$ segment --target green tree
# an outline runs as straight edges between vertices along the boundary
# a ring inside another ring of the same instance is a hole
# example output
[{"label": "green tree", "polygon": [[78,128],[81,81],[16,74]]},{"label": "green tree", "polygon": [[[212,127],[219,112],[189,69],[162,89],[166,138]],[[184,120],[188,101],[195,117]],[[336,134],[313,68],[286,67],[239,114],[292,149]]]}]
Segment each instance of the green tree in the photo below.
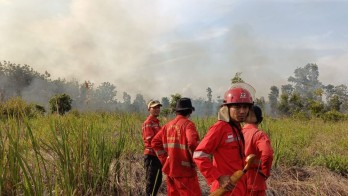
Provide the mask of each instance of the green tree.
[{"label": "green tree", "polygon": [[123,103],[127,105],[131,105],[131,97],[127,92],[123,92]]},{"label": "green tree", "polygon": [[273,115],[274,117],[277,113],[278,101],[279,95],[279,91],[278,87],[274,86],[273,85],[270,89],[271,91],[268,96],[269,100],[270,108],[272,117]]},{"label": "green tree", "polygon": [[265,108],[265,106],[266,102],[264,98],[265,97],[259,97],[261,98],[256,98],[255,100],[255,104],[261,108],[263,111]]},{"label": "green tree", "polygon": [[[327,104],[328,110],[334,110],[339,111],[346,112],[348,108],[348,90],[347,86],[342,84],[337,86],[335,86],[328,84],[330,85],[328,85],[324,87],[326,98],[328,105]],[[339,110],[338,108],[339,105]]]},{"label": "green tree", "polygon": [[330,84],[323,87],[323,88],[325,92],[326,98],[327,103],[330,99],[335,93],[335,86]]},{"label": "green tree", "polygon": [[278,106],[278,109],[282,115],[286,115],[287,116],[291,114],[291,112],[290,99],[293,93],[294,89],[291,84],[286,84],[288,85],[282,85],[281,88],[281,94]]},{"label": "green tree", "polygon": [[280,99],[278,106],[278,109],[281,114],[287,116],[290,114],[289,98],[289,95],[287,94],[281,94]]},{"label": "green tree", "polygon": [[171,95],[170,104],[170,108],[172,113],[176,112],[175,111],[177,100],[178,100],[183,97],[178,93],[174,94]]},{"label": "green tree", "polygon": [[324,102],[319,101],[311,100],[309,103],[308,109],[310,110],[312,116],[316,116],[316,117],[320,116],[320,114],[324,113],[325,107],[323,103]]},{"label": "green tree", "polygon": [[241,77],[242,72],[237,72],[233,78],[231,80],[231,84],[240,83],[244,82],[244,81]]},{"label": "green tree", "polygon": [[335,94],[338,95],[339,98],[342,103],[346,102],[347,100],[348,102],[348,89],[346,85],[341,84],[341,85],[336,86],[335,89]]},{"label": "green tree", "polygon": [[48,75],[44,74],[41,74],[33,70],[29,65],[25,65],[23,66],[19,64],[15,64],[7,61],[3,61],[0,65],[1,77],[3,80],[0,85],[0,90],[2,85],[3,86],[4,86],[6,90],[5,99],[7,99],[11,97],[20,96],[21,96],[21,94],[22,90],[30,86],[30,85],[34,79],[47,79]]},{"label": "green tree", "polygon": [[95,94],[95,99],[97,99],[97,102],[100,102],[104,104],[115,104],[117,101],[116,97],[117,91],[115,90],[116,88],[114,85],[108,82],[102,82],[97,88]]},{"label": "green tree", "polygon": [[162,108],[169,108],[170,103],[168,97],[162,97],[161,101],[162,105]]},{"label": "green tree", "polygon": [[207,94],[207,98],[208,102],[212,102],[212,90],[209,86],[206,90]]},{"label": "green tree", "polygon": [[79,102],[78,103],[80,96],[80,85],[76,79],[71,79],[73,80],[67,81],[64,85],[64,93],[68,94],[74,101],[72,104],[73,109],[74,108],[78,108],[76,107],[81,106]]},{"label": "green tree", "polygon": [[195,108],[195,112],[193,114],[196,116],[208,116],[207,109],[207,101],[203,98],[200,97],[196,99],[192,99],[192,104]]},{"label": "green tree", "polygon": [[348,101],[347,100],[343,102],[342,102],[341,106],[341,110],[343,113],[347,113],[348,111]]},{"label": "green tree", "polygon": [[206,90],[207,94],[207,100],[205,105],[206,109],[205,115],[208,116],[212,115],[213,107],[212,92],[212,90],[209,86]]},{"label": "green tree", "polygon": [[168,117],[171,113],[170,105],[170,101],[169,101],[168,97],[162,97],[161,102],[162,103],[161,116]]},{"label": "green tree", "polygon": [[132,108],[131,97],[127,92],[123,92],[123,97],[122,95],[123,101],[123,102],[117,104],[117,109],[119,109],[121,111],[132,111]]},{"label": "green tree", "polygon": [[281,92],[282,94],[286,94],[290,96],[292,93],[293,95],[294,90],[293,86],[290,84],[286,84],[288,85],[282,85],[281,88]]},{"label": "green tree", "polygon": [[340,111],[340,107],[342,103],[340,100],[339,96],[337,95],[333,95],[329,101],[328,104],[328,108],[329,106],[328,110],[335,111]]},{"label": "green tree", "polygon": [[51,93],[55,95],[56,94],[62,94],[66,93],[65,87],[66,85],[66,80],[64,79],[59,78],[50,82],[48,88],[50,89]]},{"label": "green tree", "polygon": [[140,94],[136,94],[136,96],[133,102],[132,107],[134,112],[146,113],[145,112],[147,111],[147,107],[146,102],[143,97],[144,96]]},{"label": "green tree", "polygon": [[93,86],[94,84],[90,81],[85,81],[84,83],[80,85],[80,94],[78,98],[78,102],[81,106],[81,107],[85,105],[89,105],[90,104],[91,98],[93,91]]},{"label": "green tree", "polygon": [[71,106],[72,100],[69,95],[65,94],[58,94],[54,96],[49,100],[50,108],[51,113],[55,113],[56,112],[61,115],[62,115],[71,110],[72,107]]},{"label": "green tree", "polygon": [[302,98],[307,99],[305,100],[310,99],[317,100],[317,98],[315,95],[315,93],[317,89],[321,89],[323,86],[319,80],[318,81],[319,73],[318,67],[316,64],[310,63],[308,64],[302,68],[297,68],[294,72],[295,76],[288,77],[288,81],[293,83],[294,85],[294,89]]},{"label": "green tree", "polygon": [[304,107],[304,104],[299,93],[295,93],[290,96],[289,101],[290,114],[295,114],[303,111]]}]

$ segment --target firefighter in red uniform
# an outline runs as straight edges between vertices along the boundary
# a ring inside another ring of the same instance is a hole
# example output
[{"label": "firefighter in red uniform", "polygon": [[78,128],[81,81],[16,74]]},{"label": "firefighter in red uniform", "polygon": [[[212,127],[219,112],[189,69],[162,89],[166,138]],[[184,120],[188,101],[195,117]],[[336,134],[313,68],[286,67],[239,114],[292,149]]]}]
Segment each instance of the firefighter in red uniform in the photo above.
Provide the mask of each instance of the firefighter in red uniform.
[{"label": "firefighter in red uniform", "polygon": [[256,154],[256,159],[248,172],[246,173],[247,177],[247,191],[249,196],[265,196],[267,187],[266,184],[266,179],[269,177],[273,159],[273,150],[270,143],[269,137],[262,131],[258,129],[258,125],[263,121],[262,113],[262,109],[257,106],[253,106],[245,123],[246,123],[243,127],[243,133],[245,141],[245,154]]},{"label": "firefighter in red uniform", "polygon": [[166,174],[167,188],[167,194],[170,196],[201,196],[201,191],[198,180],[196,169],[192,158],[192,154],[197,146],[199,141],[199,135],[193,122],[189,120],[189,118],[194,108],[189,98],[182,98],[177,101],[176,110],[176,117],[165,125],[162,128],[152,140],[152,146],[160,160],[163,166],[162,171]]},{"label": "firefighter in red uniform", "polygon": [[159,101],[155,100],[151,100],[148,104],[148,110],[150,114],[144,122],[142,126],[142,134],[145,148],[144,153],[144,164],[146,171],[146,196],[152,196],[156,195],[160,186],[162,182],[162,173],[161,171],[162,167],[160,162],[151,146],[151,141],[153,137],[157,134],[160,129],[160,123],[158,117],[160,113],[160,107],[163,105]]},{"label": "firefighter in red uniform", "polygon": [[[211,185],[211,192],[212,192],[221,187],[228,191],[223,195],[231,195],[242,196],[246,194],[246,176],[242,177],[234,187],[229,177],[238,170],[242,170],[245,164],[244,144],[244,140],[240,123],[245,120],[249,112],[250,107],[253,105],[253,100],[249,91],[244,88],[236,87],[237,88],[232,88],[227,91],[224,96],[224,102],[221,107],[218,114],[218,120],[209,130],[194,152],[194,160],[202,174],[206,179],[208,184]],[[212,161],[211,160],[211,155],[213,156]]]}]

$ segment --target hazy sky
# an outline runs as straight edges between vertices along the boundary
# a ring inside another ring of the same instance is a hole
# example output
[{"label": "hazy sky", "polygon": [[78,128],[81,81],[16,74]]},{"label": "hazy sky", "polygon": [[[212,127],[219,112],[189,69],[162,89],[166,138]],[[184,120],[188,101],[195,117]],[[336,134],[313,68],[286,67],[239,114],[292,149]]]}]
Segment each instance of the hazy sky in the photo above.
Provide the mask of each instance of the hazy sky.
[{"label": "hazy sky", "polygon": [[303,67],[308,63],[315,63],[319,66],[320,80],[325,84],[347,84],[348,62],[348,1],[322,0],[193,0],[60,0],[53,1],[45,0],[0,0],[0,59],[23,65],[27,64],[42,73],[47,70],[54,80],[59,77],[69,80],[74,78],[80,81],[90,80],[97,85],[106,81],[116,85],[119,100],[125,90],[134,97],[135,93],[143,94],[145,99],[167,97],[175,93],[196,98],[201,97],[206,98],[206,90],[209,86],[213,91],[213,98],[223,94],[230,84],[230,80],[236,72],[242,72],[242,78],[256,88],[256,97],[264,96],[266,99],[272,85],[280,86],[288,83],[287,78],[294,75],[294,70],[299,67]]}]

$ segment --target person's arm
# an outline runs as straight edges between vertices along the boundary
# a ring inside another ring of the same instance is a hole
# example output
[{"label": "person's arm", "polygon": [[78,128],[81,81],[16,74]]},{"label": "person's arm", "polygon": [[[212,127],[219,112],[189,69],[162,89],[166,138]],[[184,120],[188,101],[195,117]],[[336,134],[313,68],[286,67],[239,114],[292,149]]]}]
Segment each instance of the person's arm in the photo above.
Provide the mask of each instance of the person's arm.
[{"label": "person's arm", "polygon": [[264,177],[267,178],[270,176],[271,166],[272,168],[273,154],[273,149],[272,149],[270,141],[268,137],[264,132],[260,131],[259,132],[257,135],[256,145],[257,149],[261,152],[261,160],[260,173],[261,171],[264,176]]},{"label": "person's arm", "polygon": [[155,134],[151,124],[150,122],[144,122],[144,123],[142,127],[143,138],[145,145],[145,147],[151,147],[151,141]]},{"label": "person's arm", "polygon": [[199,136],[195,126],[191,121],[187,126],[185,131],[188,145],[191,156],[193,156],[193,153],[197,146],[198,146],[199,142]]},{"label": "person's arm", "polygon": [[210,184],[214,181],[219,179],[222,175],[213,165],[211,160],[211,156],[215,150],[219,145],[221,139],[218,133],[217,126],[214,126],[210,128],[208,132],[202,140],[198,145],[194,152],[193,158],[198,168],[206,179],[208,184]]},{"label": "person's arm", "polygon": [[162,141],[163,135],[163,127],[153,138],[151,142],[151,145],[156,154],[160,161],[163,166],[167,158],[167,153],[164,148],[163,145],[163,139]]}]

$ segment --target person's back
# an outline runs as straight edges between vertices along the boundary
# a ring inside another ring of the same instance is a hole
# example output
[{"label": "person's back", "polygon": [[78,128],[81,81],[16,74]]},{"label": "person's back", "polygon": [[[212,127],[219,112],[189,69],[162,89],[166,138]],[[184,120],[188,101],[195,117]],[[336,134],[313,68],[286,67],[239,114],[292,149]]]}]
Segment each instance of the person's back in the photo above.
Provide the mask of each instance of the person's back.
[{"label": "person's back", "polygon": [[[195,149],[198,143],[198,138],[192,138],[188,139],[186,136],[186,132],[194,132],[195,128],[194,124],[188,119],[184,116],[179,114],[176,118],[168,123],[163,127],[162,138],[165,150],[167,151],[167,157],[163,166],[163,172],[168,175],[172,177],[187,177],[196,175],[196,171],[192,164],[193,163],[192,156],[190,152]],[[187,135],[191,138],[191,133]],[[196,143],[190,145],[192,142]]]},{"label": "person's back", "polygon": [[188,196],[195,195],[200,196],[201,194],[197,175],[192,158],[192,154],[199,142],[199,135],[193,122],[188,119],[195,107],[192,107],[190,99],[186,98],[182,98],[178,100],[176,108],[177,117],[162,127],[158,134],[152,139],[152,146],[161,162],[163,166],[162,170],[167,176],[167,194],[170,196]]},{"label": "person's back", "polygon": [[251,110],[243,128],[243,133],[245,141],[245,154],[256,154],[256,159],[250,170],[247,173],[247,181],[248,195],[257,196],[262,196],[266,195],[266,188],[267,190],[266,181],[268,177],[269,177],[273,159],[273,150],[271,146],[270,141],[267,135],[257,127],[263,121],[262,113],[261,109],[257,106],[253,106]]}]

